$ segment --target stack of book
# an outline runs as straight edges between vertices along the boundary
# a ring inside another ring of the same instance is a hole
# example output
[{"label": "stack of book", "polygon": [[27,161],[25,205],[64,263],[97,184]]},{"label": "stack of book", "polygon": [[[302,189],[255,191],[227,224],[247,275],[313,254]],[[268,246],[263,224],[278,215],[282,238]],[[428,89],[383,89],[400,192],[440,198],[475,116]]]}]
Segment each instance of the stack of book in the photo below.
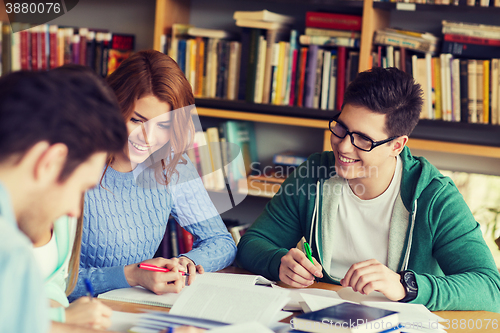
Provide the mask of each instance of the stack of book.
[{"label": "stack of book", "polygon": [[232,100],[236,100],[238,88],[239,65],[241,50],[241,43],[237,41],[233,41],[234,35],[223,30],[197,28],[190,25],[182,24],[173,24],[169,40],[166,35],[162,37],[164,52],[169,54],[178,64],[181,69],[192,86],[195,97],[216,98],[222,98]]},{"label": "stack of book", "polygon": [[89,66],[104,77],[110,74],[125,59],[130,56],[134,48],[135,39],[134,35],[112,33],[106,30],[97,30],[85,28],[63,27],[45,24],[34,26],[28,24],[13,22],[14,30],[20,32],[12,33],[11,27],[5,23],[1,28],[2,32],[2,49],[1,66],[2,74],[20,70],[42,71],[68,64],[77,64]]}]

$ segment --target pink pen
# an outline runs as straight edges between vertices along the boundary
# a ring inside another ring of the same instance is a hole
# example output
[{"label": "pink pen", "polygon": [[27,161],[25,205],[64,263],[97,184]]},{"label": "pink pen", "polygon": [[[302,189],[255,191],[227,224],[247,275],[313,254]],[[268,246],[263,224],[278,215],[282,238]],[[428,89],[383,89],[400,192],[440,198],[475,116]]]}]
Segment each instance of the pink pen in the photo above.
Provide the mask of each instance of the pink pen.
[{"label": "pink pen", "polygon": [[[170,272],[170,270],[169,269],[164,267],[159,267],[154,265],[142,263],[137,265],[139,268],[151,271],[160,272]],[[183,275],[181,276],[189,276],[189,274],[185,272],[179,272]]]}]

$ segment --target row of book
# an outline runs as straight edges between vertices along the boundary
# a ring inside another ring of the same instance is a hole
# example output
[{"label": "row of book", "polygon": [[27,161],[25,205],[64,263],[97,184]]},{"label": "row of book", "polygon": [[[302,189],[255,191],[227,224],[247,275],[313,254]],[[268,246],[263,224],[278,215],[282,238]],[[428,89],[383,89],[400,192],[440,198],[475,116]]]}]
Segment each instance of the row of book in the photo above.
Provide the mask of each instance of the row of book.
[{"label": "row of book", "polygon": [[239,179],[244,179],[253,172],[258,167],[251,165],[257,161],[257,149],[253,122],[237,121],[227,121],[220,124],[219,127],[212,127],[208,128],[203,132],[199,131],[195,133],[193,148],[187,152],[188,156],[196,167],[203,181],[204,185],[207,190],[219,191],[226,190],[226,184],[230,184],[232,188],[236,188]]},{"label": "row of book", "polygon": [[465,6],[491,7],[500,7],[500,0],[373,0],[380,2],[396,2],[415,3],[420,4],[441,5]]},{"label": "row of book", "polygon": [[359,52],[355,51],[360,45],[361,16],[330,13],[307,12],[305,34],[299,36],[297,31],[290,26],[294,21],[292,17],[264,11],[257,12],[234,12],[236,25],[242,27],[240,41],[231,40],[236,36],[222,30],[202,29],[186,25],[174,24],[170,36],[162,36],[162,48],[177,61],[192,86],[196,97],[219,98],[234,100],[239,99],[254,103],[269,103],[277,105],[291,105],[314,108],[333,109],[341,107],[344,86],[357,74]]},{"label": "row of book", "polygon": [[173,217],[170,217],[168,221],[167,226],[164,237],[157,250],[155,257],[159,257],[170,258],[179,256],[181,254],[191,251],[193,244],[193,235],[187,231],[178,224]]},{"label": "row of book", "polygon": [[415,53],[411,54],[408,50],[395,48],[387,45],[380,67],[396,67],[411,74],[422,87],[424,94],[424,103],[421,114],[421,118],[447,121],[491,124],[496,125],[500,124],[500,59],[468,59],[458,58],[448,53],[442,53],[438,56],[433,57],[430,53],[426,53],[424,57]]},{"label": "row of book", "polygon": [[[135,35],[112,33],[106,30],[97,30],[85,28],[65,27],[61,26],[44,24],[35,26],[28,24],[13,22],[13,28],[8,24],[4,24],[0,22],[2,34],[0,35],[1,41],[1,74],[19,70],[38,71],[48,70],[67,64],[77,64],[89,66],[99,74],[104,77],[114,71],[122,61],[131,55],[135,46]],[[19,31],[13,34],[12,30]]]}]

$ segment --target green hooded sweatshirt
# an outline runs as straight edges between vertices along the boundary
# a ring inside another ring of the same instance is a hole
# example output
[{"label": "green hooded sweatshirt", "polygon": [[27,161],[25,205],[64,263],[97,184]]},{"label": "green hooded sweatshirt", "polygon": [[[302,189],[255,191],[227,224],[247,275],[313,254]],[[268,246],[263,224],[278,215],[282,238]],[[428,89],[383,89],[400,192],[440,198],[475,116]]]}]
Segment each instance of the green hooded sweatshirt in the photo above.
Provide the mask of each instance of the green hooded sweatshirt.
[{"label": "green hooded sweatshirt", "polygon": [[[412,156],[406,146],[400,155],[403,165],[400,193],[395,203],[391,218],[387,266],[394,271],[410,270],[415,273],[418,286],[418,297],[410,302],[422,304],[432,311],[443,310],[483,310],[500,312],[500,276],[490,251],[483,239],[479,224],[475,220],[463,198],[450,178],[444,176],[424,158]],[[266,206],[264,211],[241,239],[238,245],[237,262],[245,269],[274,280],[279,280],[279,269],[282,257],[304,237],[312,247],[313,255],[323,267],[323,282],[338,283],[342,277],[329,276],[333,245],[330,241],[335,230],[332,226],[337,217],[339,198],[336,186],[340,186],[342,179],[335,173],[335,160],[333,152],[324,152],[311,155],[283,184],[280,190]],[[312,219],[316,205],[318,213]]]}]

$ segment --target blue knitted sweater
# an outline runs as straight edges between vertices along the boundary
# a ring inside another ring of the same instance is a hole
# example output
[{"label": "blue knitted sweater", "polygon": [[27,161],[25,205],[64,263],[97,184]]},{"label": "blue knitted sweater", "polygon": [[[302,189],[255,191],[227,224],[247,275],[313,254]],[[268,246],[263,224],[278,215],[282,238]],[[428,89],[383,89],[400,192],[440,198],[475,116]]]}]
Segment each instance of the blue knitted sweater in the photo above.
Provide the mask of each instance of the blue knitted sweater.
[{"label": "blue knitted sweater", "polygon": [[108,167],[101,184],[86,193],[84,208],[84,222],[82,238],[80,268],[77,286],[69,298],[72,301],[86,294],[84,279],[89,277],[97,294],[114,289],[129,287],[124,274],[124,266],[140,262],[153,257],[164,235],[170,213],[182,227],[193,234],[193,250],[183,255],[204,267],[205,271],[215,271],[226,267],[232,263],[236,254],[236,246],[208,195],[194,166],[188,160],[188,164],[179,164],[176,169],[180,173],[173,176],[168,186],[159,184],[154,178],[154,170],[148,168],[136,178],[133,172],[122,173]]}]

